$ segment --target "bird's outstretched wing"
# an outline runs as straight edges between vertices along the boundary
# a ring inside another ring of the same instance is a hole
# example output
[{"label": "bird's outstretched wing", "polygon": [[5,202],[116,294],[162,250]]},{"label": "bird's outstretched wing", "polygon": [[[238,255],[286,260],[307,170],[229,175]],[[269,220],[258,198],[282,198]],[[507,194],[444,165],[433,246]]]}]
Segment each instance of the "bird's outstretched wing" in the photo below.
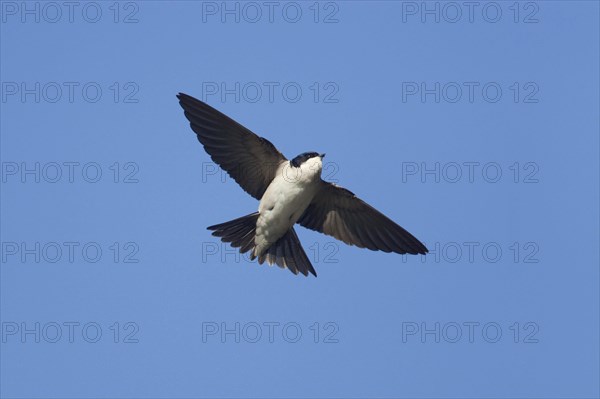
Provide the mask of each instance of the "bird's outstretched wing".
[{"label": "bird's outstretched wing", "polygon": [[381,213],[357,197],[350,191],[334,184],[322,181],[320,190],[298,221],[299,224],[305,227],[334,237],[350,245],[354,245],[358,247],[402,254],[424,254],[428,252],[427,248],[411,234]]},{"label": "bird's outstretched wing", "polygon": [[222,167],[244,190],[255,198],[260,200],[265,191],[275,176],[281,163],[287,160],[276,148],[272,143],[256,134],[210,106],[191,96],[181,93],[177,97],[186,117],[190,122],[191,127],[213,161]]}]

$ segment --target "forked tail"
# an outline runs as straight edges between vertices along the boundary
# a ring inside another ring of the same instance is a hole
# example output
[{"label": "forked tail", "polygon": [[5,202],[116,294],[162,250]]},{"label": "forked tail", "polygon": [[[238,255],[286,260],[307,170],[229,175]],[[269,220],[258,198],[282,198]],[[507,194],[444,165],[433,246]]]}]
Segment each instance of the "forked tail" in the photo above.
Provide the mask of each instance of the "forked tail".
[{"label": "forked tail", "polygon": [[269,265],[277,264],[281,268],[288,268],[292,273],[297,274],[299,272],[306,276],[310,273],[316,276],[316,272],[302,247],[293,227],[282,237],[272,245],[262,254],[258,255],[254,253],[255,243],[256,225],[259,215],[258,211],[251,214],[220,224],[210,226],[206,229],[213,230],[212,236],[221,237],[221,241],[230,243],[233,248],[240,248],[240,253],[245,253],[252,250],[251,257],[252,260],[258,256],[258,261],[260,265],[266,260]]}]

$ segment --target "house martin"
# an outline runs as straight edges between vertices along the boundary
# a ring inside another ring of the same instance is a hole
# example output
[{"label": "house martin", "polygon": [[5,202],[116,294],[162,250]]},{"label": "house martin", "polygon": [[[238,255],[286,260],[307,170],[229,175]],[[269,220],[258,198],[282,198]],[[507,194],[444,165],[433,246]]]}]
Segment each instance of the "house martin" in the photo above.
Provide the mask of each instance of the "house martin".
[{"label": "house martin", "polygon": [[237,122],[203,102],[181,92],[177,97],[191,128],[214,162],[227,172],[248,194],[260,201],[258,211],[230,221],[208,227],[212,234],[244,253],[250,252],[251,259],[288,269],[295,274],[301,273],[306,276],[310,273],[316,276],[316,272],[306,254],[294,229],[295,224],[329,235],[348,244],[363,248],[401,254],[424,254],[429,251],[421,242],[403,228],[344,188],[321,179],[323,154],[315,152],[305,152],[289,160],[268,140],[257,135]]}]

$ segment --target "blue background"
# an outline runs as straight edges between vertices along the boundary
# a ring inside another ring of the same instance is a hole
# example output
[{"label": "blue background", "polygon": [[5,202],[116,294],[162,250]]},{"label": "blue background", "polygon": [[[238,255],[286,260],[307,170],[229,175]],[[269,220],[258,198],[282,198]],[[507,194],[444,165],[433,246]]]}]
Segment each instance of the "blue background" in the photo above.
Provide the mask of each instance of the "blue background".
[{"label": "blue background", "polygon": [[[204,14],[202,2],[145,2],[117,4],[120,13],[115,24],[113,2],[97,3],[103,12],[98,23],[87,23],[78,7],[71,23],[65,14],[54,23],[28,16],[24,22],[3,4],[1,32],[1,157],[4,166],[96,161],[103,173],[97,184],[84,181],[78,168],[72,184],[65,175],[56,183],[3,173],[1,214],[2,218],[1,313],[3,328],[80,322],[72,343],[64,335],[55,343],[29,335],[6,335],[1,345],[1,397],[599,397],[599,155],[599,5],[595,1],[521,3],[516,23],[513,2],[497,2],[503,14],[497,23],[488,22],[477,7],[472,23],[465,14],[457,23],[446,21],[455,14],[441,15],[439,22],[408,13],[416,3],[355,1],[320,5],[319,23],[314,22],[313,2],[301,3],[302,20],[287,23],[278,7],[271,23],[265,14],[256,23]],[[174,95],[181,91],[202,98],[205,82],[298,84],[304,95],[294,103],[277,91],[272,103],[264,93],[255,103],[247,96],[206,96],[208,102],[274,143],[288,158],[309,150],[327,152],[327,174],[399,223],[437,252],[424,259],[357,249],[297,226],[297,231],[320,276],[306,278],[226,254],[205,228],[254,211],[258,204],[230,179],[202,172],[211,162],[191,132]],[[433,95],[402,97],[403,82],[449,83],[494,82],[503,90],[498,102],[488,102],[477,89],[472,103],[464,96],[453,104],[448,93],[436,102]],[[471,183],[464,174],[455,184],[451,178],[402,174],[408,164],[431,168],[472,162],[500,164],[503,178],[492,184],[482,177],[480,165]],[[64,254],[56,263],[6,253],[12,243],[36,244],[79,242],[73,263]],[[15,84],[79,82],[72,103],[65,93],[53,104],[50,91],[40,97],[7,94]],[[203,328],[222,324],[231,329],[240,324],[239,344],[233,334],[203,336]],[[99,342],[87,343],[80,327],[93,321],[103,328]],[[94,263],[82,257],[81,247],[91,241],[103,249],[102,259]],[[83,97],[80,88],[95,81],[104,94],[97,103]],[[288,322],[301,327],[303,336],[295,343],[281,329]],[[123,343],[126,322],[135,322],[137,343]],[[123,261],[128,241],[138,248],[136,264]],[[481,253],[486,243],[503,251],[497,262]],[[516,102],[510,87],[516,81],[524,91]],[[481,333],[486,323],[503,329],[496,343],[494,329]],[[116,263],[109,247],[116,241],[122,249]],[[471,343],[465,323],[479,323]],[[260,340],[253,342],[253,323],[263,327]],[[280,323],[269,343],[267,322]],[[310,86],[316,81],[323,91],[315,101]],[[117,321],[121,332],[115,344],[110,326]],[[477,245],[472,260],[465,251],[469,241]],[[437,328],[440,336],[421,334],[421,328]],[[511,167],[517,161],[521,172],[515,184]],[[110,86],[117,82],[121,92],[116,103]],[[121,172],[115,184],[111,165],[117,162]],[[337,23],[323,23],[325,14],[333,13]],[[453,343],[455,325],[461,326],[462,336]],[[338,88],[330,103],[322,95]],[[132,170],[137,183],[123,181]],[[420,330],[412,336],[405,333],[416,325]],[[538,93],[523,102],[533,86]],[[315,344],[314,322],[320,333]]]}]

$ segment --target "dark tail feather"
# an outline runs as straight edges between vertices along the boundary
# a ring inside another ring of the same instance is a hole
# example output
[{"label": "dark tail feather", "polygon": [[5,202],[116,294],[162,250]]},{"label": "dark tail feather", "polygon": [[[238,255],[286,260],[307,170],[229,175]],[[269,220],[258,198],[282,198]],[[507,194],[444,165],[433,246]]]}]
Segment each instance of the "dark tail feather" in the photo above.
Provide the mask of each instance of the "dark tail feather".
[{"label": "dark tail feather", "polygon": [[269,247],[265,254],[259,257],[259,263],[262,264],[265,260],[270,265],[275,264],[283,268],[287,268],[294,274],[302,273],[306,277],[309,272],[316,277],[316,272],[306,254],[295,232],[294,228],[292,228],[274,244]]},{"label": "dark tail feather", "polygon": [[[298,271],[307,277],[309,272],[316,277],[316,273],[305,252],[293,228],[292,228],[265,252],[258,257],[259,265],[265,261],[270,265],[276,264],[282,268],[287,268],[293,273],[298,275]],[[212,236],[220,237],[223,242],[231,243],[232,248],[240,248],[240,253],[245,253],[254,249],[255,245],[256,223],[259,216],[259,212],[257,212],[220,224],[210,226],[206,229],[213,230]],[[252,252],[251,259],[255,259],[256,255]]]},{"label": "dark tail feather", "polygon": [[214,236],[220,237],[222,241],[231,243],[232,247],[241,247],[239,252],[245,253],[254,247],[254,239],[257,219],[260,213],[256,212],[249,215],[244,216],[225,223],[214,225],[207,228],[209,230],[214,230],[212,234]]}]

